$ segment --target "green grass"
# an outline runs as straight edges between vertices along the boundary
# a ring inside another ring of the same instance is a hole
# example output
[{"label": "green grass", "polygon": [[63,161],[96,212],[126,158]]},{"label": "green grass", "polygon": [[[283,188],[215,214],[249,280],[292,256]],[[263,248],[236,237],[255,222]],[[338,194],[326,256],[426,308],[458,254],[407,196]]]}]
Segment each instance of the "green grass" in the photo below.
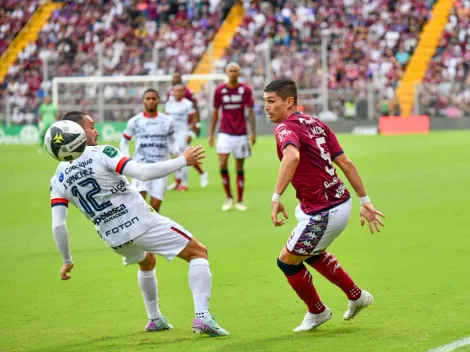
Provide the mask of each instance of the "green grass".
[{"label": "green grass", "polygon": [[213,277],[212,310],[223,327],[233,333],[229,338],[218,339],[196,336],[191,333],[193,306],[187,279],[187,264],[179,260],[169,263],[159,257],[157,264],[161,309],[175,327],[172,331],[151,334],[143,332],[146,316],[136,278],[137,267],[123,267],[120,257],[107,248],[95,233],[92,225],[76,209],[70,208],[68,223],[72,253],[76,264],[69,282],[59,280],[61,260],[50,232],[49,181],[55,170],[56,162],[46,154],[38,155],[35,146],[0,146],[2,172],[0,178],[1,217],[0,236],[0,351],[234,351],[424,351],[469,335],[470,283],[468,214],[470,193],[468,189],[470,132],[446,132],[420,136],[339,136],[344,148],[359,168],[374,205],[387,215],[386,226],[380,235],[372,235],[359,226],[358,202],[355,196],[352,219],[344,234],[329,248],[359,285],[375,294],[376,302],[355,320],[346,323],[341,318],[347,306],[347,299],[339,289],[314,273],[314,281],[323,300],[334,311],[333,320],[310,333],[293,333],[292,329],[300,323],[306,310],[276,266],[276,258],[295,224],[293,210],[297,203],[291,188],[283,198],[291,217],[285,227],[275,228],[270,223],[270,200],[279,165],[272,137],[260,138],[246,167],[246,202],[249,212],[220,212],[223,199],[222,187],[218,175],[215,151],[210,149],[204,166],[210,172],[211,184],[207,189],[199,190],[197,174],[191,170],[192,189],[186,194],[168,193],[161,212],[181,223],[208,247]]}]

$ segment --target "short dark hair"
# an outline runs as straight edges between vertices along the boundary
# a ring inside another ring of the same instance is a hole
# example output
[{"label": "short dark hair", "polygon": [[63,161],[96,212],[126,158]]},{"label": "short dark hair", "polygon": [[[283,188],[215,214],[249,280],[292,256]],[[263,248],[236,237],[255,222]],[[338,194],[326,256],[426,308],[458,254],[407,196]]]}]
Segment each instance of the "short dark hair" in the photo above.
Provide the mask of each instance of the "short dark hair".
[{"label": "short dark hair", "polygon": [[149,88],[145,90],[143,94],[143,96],[144,98],[146,94],[150,92],[152,92],[156,94],[159,99],[159,95],[158,91],[152,88]]},{"label": "short dark hair", "polygon": [[88,115],[87,113],[80,111],[69,111],[71,112],[67,112],[62,118],[62,120],[67,120],[75,122],[79,124],[80,124],[84,117],[84,116]]},{"label": "short dark hair", "polygon": [[290,97],[294,97],[294,104],[297,105],[297,88],[296,84],[293,80],[285,78],[282,78],[272,81],[265,87],[264,92],[274,92],[284,100]]}]

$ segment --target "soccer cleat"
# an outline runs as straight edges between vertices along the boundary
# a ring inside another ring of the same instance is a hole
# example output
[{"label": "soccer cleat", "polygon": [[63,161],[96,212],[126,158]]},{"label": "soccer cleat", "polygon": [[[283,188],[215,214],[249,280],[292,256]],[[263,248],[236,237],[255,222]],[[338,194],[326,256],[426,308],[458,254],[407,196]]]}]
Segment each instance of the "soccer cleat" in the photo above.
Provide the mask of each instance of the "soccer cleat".
[{"label": "soccer cleat", "polygon": [[166,187],[166,191],[171,191],[177,188],[177,184],[178,183],[174,182],[173,183],[169,185]]},{"label": "soccer cleat", "polygon": [[325,310],[321,313],[317,314],[312,314],[314,313],[307,312],[301,324],[292,331],[296,332],[313,330],[314,329],[330,320],[332,318],[332,314],[331,309],[325,306]]},{"label": "soccer cleat", "polygon": [[183,192],[185,192],[189,190],[188,186],[182,185],[178,185],[180,186],[176,187],[176,191]]},{"label": "soccer cleat", "polygon": [[166,317],[162,316],[159,320],[156,321],[150,320],[149,321],[145,328],[145,330],[149,332],[153,332],[167,330],[171,329],[174,327],[172,325],[168,323]]},{"label": "soccer cleat", "polygon": [[210,320],[206,322],[198,318],[195,319],[193,323],[192,328],[193,332],[199,334],[205,334],[214,337],[222,336],[226,336],[230,335],[230,333],[221,327],[219,325],[215,320],[214,316],[212,316]]},{"label": "soccer cleat", "polygon": [[233,199],[231,198],[227,198],[224,203],[222,207],[222,211],[226,211],[230,210],[233,206]]},{"label": "soccer cleat", "polygon": [[367,307],[373,303],[374,297],[368,292],[362,289],[360,298],[354,301],[353,300],[349,300],[348,309],[343,316],[344,321],[345,320],[350,320],[354,318],[361,310]]},{"label": "soccer cleat", "polygon": [[235,208],[239,211],[247,211],[248,209],[246,205],[245,206],[242,202],[238,202],[235,204]]},{"label": "soccer cleat", "polygon": [[207,187],[209,183],[209,176],[207,172],[204,172],[204,173],[200,175],[200,187],[203,188]]}]

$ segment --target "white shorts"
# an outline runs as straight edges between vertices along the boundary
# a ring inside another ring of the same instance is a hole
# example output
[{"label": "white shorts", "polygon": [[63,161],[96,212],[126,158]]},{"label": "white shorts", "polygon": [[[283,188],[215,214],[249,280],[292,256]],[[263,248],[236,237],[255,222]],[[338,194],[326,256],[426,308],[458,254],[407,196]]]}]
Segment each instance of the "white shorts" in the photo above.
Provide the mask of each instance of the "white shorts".
[{"label": "white shorts", "polygon": [[219,133],[217,138],[217,142],[216,149],[217,154],[228,154],[233,153],[236,159],[243,159],[248,158],[251,154],[250,146],[247,135],[240,135],[242,136],[235,135],[231,135],[224,133]]},{"label": "white shorts", "polygon": [[138,263],[144,260],[147,252],[153,253],[164,257],[168,260],[174,259],[188,244],[192,238],[191,233],[177,223],[166,217],[161,217],[158,225],[153,227],[141,235],[135,238],[127,243],[117,247],[113,247],[114,251],[123,257],[123,262],[125,266]]},{"label": "white shorts", "polygon": [[163,201],[168,181],[168,177],[163,178],[144,181],[132,179],[131,184],[140,192],[146,191],[151,197]]},{"label": "white shorts", "polygon": [[296,207],[295,216],[299,222],[293,231],[286,244],[286,249],[292,254],[299,256],[308,256],[317,255],[321,253],[339,236],[346,226],[348,222],[352,205],[351,198],[345,202],[331,209],[312,215],[305,214],[301,209],[300,205]]}]

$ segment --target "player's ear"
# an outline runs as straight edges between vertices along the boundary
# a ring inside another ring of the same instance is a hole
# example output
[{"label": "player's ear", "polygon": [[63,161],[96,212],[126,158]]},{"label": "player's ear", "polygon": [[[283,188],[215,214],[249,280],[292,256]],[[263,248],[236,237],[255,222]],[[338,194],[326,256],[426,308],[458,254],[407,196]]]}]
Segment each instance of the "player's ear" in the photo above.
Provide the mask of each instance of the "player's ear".
[{"label": "player's ear", "polygon": [[288,108],[294,107],[293,106],[295,102],[295,101],[294,97],[289,97],[287,98],[287,102]]}]

